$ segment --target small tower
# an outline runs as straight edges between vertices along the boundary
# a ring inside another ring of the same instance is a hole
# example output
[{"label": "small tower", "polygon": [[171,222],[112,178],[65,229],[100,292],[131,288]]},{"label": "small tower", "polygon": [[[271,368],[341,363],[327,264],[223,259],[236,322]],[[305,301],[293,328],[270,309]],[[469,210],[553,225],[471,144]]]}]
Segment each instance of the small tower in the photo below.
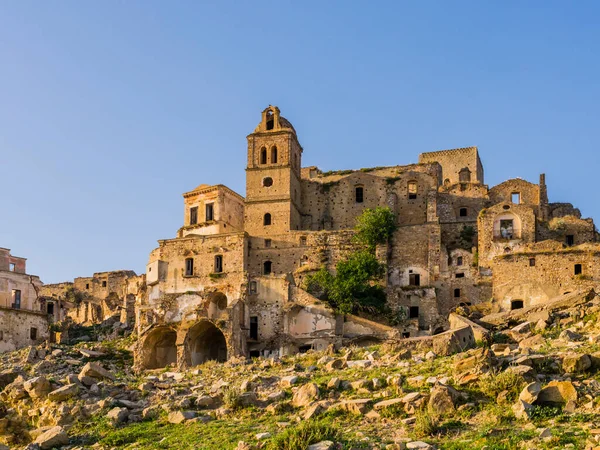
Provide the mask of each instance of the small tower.
[{"label": "small tower", "polygon": [[291,123],[281,116],[279,108],[270,106],[262,112],[261,121],[252,134],[248,135],[248,158],[246,174],[245,230],[252,235],[268,235],[284,233],[301,228],[301,188],[300,177],[302,148],[296,136],[296,132]]}]

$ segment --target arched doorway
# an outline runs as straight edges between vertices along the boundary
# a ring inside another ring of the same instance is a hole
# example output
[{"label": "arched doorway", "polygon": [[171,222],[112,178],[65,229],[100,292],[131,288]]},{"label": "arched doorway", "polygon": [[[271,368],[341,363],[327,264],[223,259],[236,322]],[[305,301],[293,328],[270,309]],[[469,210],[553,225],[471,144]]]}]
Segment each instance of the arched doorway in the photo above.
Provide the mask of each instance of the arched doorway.
[{"label": "arched doorway", "polygon": [[170,364],[177,364],[177,351],[176,344],[177,334],[172,328],[161,327],[153,330],[149,333],[145,340],[143,348],[143,358],[142,365],[147,369],[154,369],[163,368]]},{"label": "arched doorway", "polygon": [[198,365],[210,360],[214,360],[219,362],[223,362],[227,361],[227,343],[223,332],[211,322],[205,320],[193,326],[188,332],[186,343],[186,347],[189,363],[192,367]]},{"label": "arched doorway", "polygon": [[523,300],[512,300],[511,303],[511,310],[521,309],[524,307],[524,303]]}]

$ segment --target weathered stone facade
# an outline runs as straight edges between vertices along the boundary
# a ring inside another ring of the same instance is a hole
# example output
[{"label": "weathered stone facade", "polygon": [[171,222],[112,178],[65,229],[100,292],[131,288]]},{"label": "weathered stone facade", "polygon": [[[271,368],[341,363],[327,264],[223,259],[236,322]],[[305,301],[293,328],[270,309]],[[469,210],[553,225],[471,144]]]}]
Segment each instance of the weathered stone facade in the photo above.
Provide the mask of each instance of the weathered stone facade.
[{"label": "weathered stone facade", "polygon": [[[437,334],[449,328],[448,315],[457,307],[493,300],[497,309],[504,310],[538,303],[599,281],[597,234],[593,221],[585,218],[569,203],[549,203],[544,174],[537,185],[520,179],[509,180],[491,188],[484,184],[484,170],[476,146],[419,154],[418,164],[324,172],[315,167],[301,168],[302,149],[295,128],[272,105],[262,112],[260,123],[247,139],[246,194],[245,198],[223,185],[201,185],[184,195],[184,223],[173,239],[160,240],[148,261],[145,278],[128,272],[96,274],[91,278],[78,278],[70,286],[46,287],[49,297],[57,296],[53,289],[73,287],[89,294],[92,300],[83,312],[80,305],[69,314],[78,321],[98,321],[115,312],[115,304],[126,311],[127,322],[135,321],[139,337],[136,366],[148,368],[195,365],[208,359],[224,360],[234,356],[266,356],[342,344],[358,339],[382,339],[396,334],[407,337]],[[398,226],[388,244],[377,248],[377,257],[388,266],[384,283],[389,307],[397,313],[400,324],[393,328],[353,316],[341,317],[302,289],[304,276],[324,267],[331,270],[355,248],[352,242],[356,220],[365,209],[380,206],[391,208]],[[453,335],[461,341],[468,338],[456,331]]]},{"label": "weathered stone facade", "polygon": [[25,346],[34,344],[48,337],[48,328],[49,318],[60,318],[61,310],[60,305],[51,303],[46,304],[39,301],[38,294],[42,284],[38,276],[26,274],[26,259],[12,256],[9,249],[0,248],[0,352],[11,351]]}]

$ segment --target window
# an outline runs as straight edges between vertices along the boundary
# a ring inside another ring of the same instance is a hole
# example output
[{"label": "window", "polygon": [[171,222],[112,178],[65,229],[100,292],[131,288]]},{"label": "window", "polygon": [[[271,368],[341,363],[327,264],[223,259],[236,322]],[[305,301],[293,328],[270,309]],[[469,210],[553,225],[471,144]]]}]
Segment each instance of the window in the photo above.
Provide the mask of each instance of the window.
[{"label": "window", "polygon": [[265,248],[271,248],[272,242],[272,240],[270,239],[266,239],[265,238],[264,243]]},{"label": "window", "polygon": [[107,281],[105,280],[103,281],[102,282],[102,287],[107,287]]},{"label": "window", "polygon": [[214,273],[222,273],[223,271],[223,256],[221,255],[216,255],[214,258]]},{"label": "window", "polygon": [[89,290],[89,283],[87,283],[85,287],[86,290]]},{"label": "window", "polygon": [[205,205],[205,221],[213,221],[214,219],[214,207],[213,203],[209,203]]},{"label": "window", "polygon": [[454,297],[456,298],[460,298],[461,296],[461,290],[457,288],[458,289],[454,289]]},{"label": "window", "polygon": [[270,261],[265,261],[263,264],[263,274],[266,275],[270,275],[272,272],[272,262]]},{"label": "window", "polygon": [[466,182],[470,182],[471,180],[471,171],[467,168],[465,167],[459,171],[459,182],[463,183]]},{"label": "window", "polygon": [[458,266],[462,266],[463,264],[463,258],[462,256],[458,256],[457,258],[457,262],[456,265]]},{"label": "window", "polygon": [[54,315],[54,303],[48,303],[47,306],[46,310],[47,314],[52,315]]},{"label": "window", "polygon": [[260,152],[260,164],[267,164],[267,149],[264,147],[263,147]]},{"label": "window", "polygon": [[250,339],[254,340],[258,340],[258,317],[256,316],[251,316],[250,319]]},{"label": "window", "polygon": [[33,327],[31,327],[30,330],[30,339],[32,340],[36,340],[37,338],[37,328]]},{"label": "window", "polygon": [[250,295],[251,294],[256,294],[257,292],[257,282],[255,281],[250,281],[249,286]]},{"label": "window", "polygon": [[272,224],[272,220],[271,215],[270,213],[266,213],[264,216],[263,220],[263,224],[264,226],[268,226]]},{"label": "window", "polygon": [[267,177],[263,179],[263,184],[262,182],[263,187],[271,187],[273,184],[273,179],[271,177]]},{"label": "window", "polygon": [[502,219],[504,220],[500,220],[500,236],[503,238],[508,239],[512,239],[514,235],[514,224],[512,219]]},{"label": "window", "polygon": [[4,340],[3,339],[3,332],[4,331],[0,330],[0,341]]},{"label": "window", "polygon": [[273,164],[277,163],[278,159],[278,151],[276,146],[273,146],[271,150],[271,163]]},{"label": "window", "polygon": [[272,111],[270,109],[267,113],[266,120],[266,130],[273,130],[274,128],[274,116]]},{"label": "window", "polygon": [[408,189],[407,187],[408,193],[408,199],[416,199],[417,197],[417,182],[413,181],[410,181],[408,184]]},{"label": "window", "polygon": [[364,199],[364,191],[363,187],[356,187],[355,190],[355,202],[358,203],[363,203]]},{"label": "window", "polygon": [[574,275],[578,275],[582,274],[582,265],[580,264],[575,264],[574,267]]},{"label": "window", "polygon": [[306,246],[307,244],[307,237],[305,236],[301,236],[300,239],[300,246]]},{"label": "window", "polygon": [[185,261],[185,275],[188,276],[192,276],[194,272],[194,262],[193,258],[187,258]]},{"label": "window", "polygon": [[463,273],[456,273],[455,276],[455,278],[464,278],[465,276],[465,274]]},{"label": "window", "polygon": [[520,204],[521,202],[521,197],[519,192],[513,192],[511,195],[511,202],[514,204]]},{"label": "window", "polygon": [[16,309],[20,309],[21,307],[21,290],[12,290],[12,300],[13,298],[12,308]]},{"label": "window", "polygon": [[574,235],[567,235],[566,238],[566,245],[569,246],[573,246],[574,244]]},{"label": "window", "polygon": [[402,338],[410,338],[410,332],[402,332]]},{"label": "window", "polygon": [[9,271],[11,272],[15,272],[16,267],[15,263],[10,263],[9,266]]},{"label": "window", "polygon": [[511,310],[521,309],[524,307],[524,303],[523,300],[512,300],[511,303]]},{"label": "window", "polygon": [[190,216],[189,223],[190,225],[194,225],[197,224],[198,220],[198,207],[193,207],[191,208],[190,209]]},{"label": "window", "polygon": [[534,267],[536,265],[536,261],[535,258],[530,258],[529,261],[529,265],[530,267]]},{"label": "window", "polygon": [[409,285],[414,286],[420,286],[420,274],[409,273]]},{"label": "window", "polygon": [[465,207],[461,208],[460,208],[459,212],[459,216],[462,217],[467,217],[468,213],[467,208],[463,208]]},{"label": "window", "polygon": [[409,318],[418,318],[419,316],[419,307],[417,306],[411,306],[409,309]]}]

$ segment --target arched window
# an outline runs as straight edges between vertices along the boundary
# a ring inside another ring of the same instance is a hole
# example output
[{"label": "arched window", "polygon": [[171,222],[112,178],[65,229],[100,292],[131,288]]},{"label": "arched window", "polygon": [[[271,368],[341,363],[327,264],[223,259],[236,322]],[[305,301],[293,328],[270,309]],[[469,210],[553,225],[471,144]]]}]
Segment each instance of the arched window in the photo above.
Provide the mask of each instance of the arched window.
[{"label": "arched window", "polygon": [[264,261],[263,264],[263,273],[264,275],[268,275],[272,273],[272,262],[270,261]]},{"label": "arched window", "polygon": [[408,183],[407,189],[408,193],[408,199],[416,199],[417,197],[417,182],[415,181],[411,181],[409,182]]},{"label": "arched window", "polygon": [[263,225],[266,226],[271,225],[272,223],[272,218],[270,213],[266,213],[264,216],[263,221]]},{"label": "arched window", "polygon": [[363,203],[364,199],[364,190],[362,186],[359,186],[355,188],[355,202],[358,203]]},{"label": "arched window", "polygon": [[268,110],[266,116],[266,130],[273,130],[274,128],[274,115],[272,110]]},{"label": "arched window", "polygon": [[263,147],[260,152],[260,164],[267,164],[267,149],[264,147]]},{"label": "arched window", "polygon": [[275,146],[273,146],[271,150],[271,163],[273,164],[277,163],[278,157],[277,151],[277,147]]},{"label": "arched window", "polygon": [[459,209],[459,216],[462,217],[467,217],[468,213],[468,211],[466,207],[464,207]]}]

